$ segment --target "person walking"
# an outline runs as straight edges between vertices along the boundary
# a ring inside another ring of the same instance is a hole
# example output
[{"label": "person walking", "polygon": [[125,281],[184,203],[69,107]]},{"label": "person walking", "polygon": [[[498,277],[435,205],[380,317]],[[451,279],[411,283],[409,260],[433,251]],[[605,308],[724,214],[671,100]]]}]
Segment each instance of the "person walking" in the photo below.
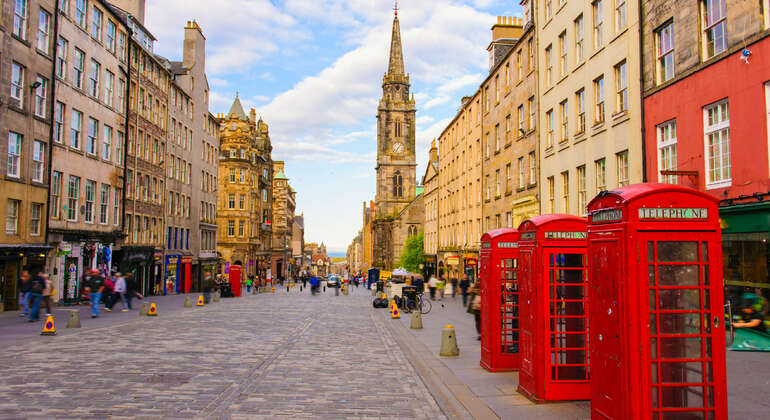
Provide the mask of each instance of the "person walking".
[{"label": "person walking", "polygon": [[105,311],[110,312],[112,311],[112,308],[115,302],[114,285],[114,281],[112,277],[104,277],[104,289],[102,293],[103,300],[104,306]]},{"label": "person walking", "polygon": [[470,303],[467,312],[474,315],[475,323],[476,330],[478,334],[477,340],[481,340],[481,299],[480,290],[477,283],[471,290],[470,297]]},{"label": "person walking", "polygon": [[467,274],[464,274],[463,279],[460,281],[459,286],[462,296],[462,301],[463,307],[467,306],[468,290],[470,286],[470,282],[469,278]]},{"label": "person walking", "polygon": [[443,277],[438,280],[436,286],[438,298],[440,301],[443,300],[444,295],[445,291],[446,283],[445,279]]},{"label": "person walking", "polygon": [[[28,322],[34,322],[39,320],[39,311],[42,298],[42,294],[45,289],[45,279],[38,273],[29,280],[30,285],[29,294],[29,318]],[[22,275],[30,276],[29,272],[25,270]]]},{"label": "person walking", "polygon": [[131,304],[132,300],[137,294],[137,285],[133,273],[127,273],[124,277],[125,282],[126,290],[124,294],[126,309],[128,311],[132,310]]},{"label": "person walking", "polygon": [[123,305],[122,312],[128,312],[128,304],[126,300],[126,291],[127,289],[125,277],[120,273],[116,273],[115,278],[114,290],[114,294],[112,298],[113,304],[110,306],[113,306],[116,301],[120,299]]},{"label": "person walking", "polygon": [[20,275],[20,283],[19,287],[20,293],[19,299],[22,307],[22,311],[19,316],[22,317],[27,317],[29,313],[30,282],[31,278],[28,271],[23,270]]},{"label": "person walking", "polygon": [[99,306],[102,295],[105,289],[104,280],[96,270],[92,270],[89,275],[86,282],[86,290],[89,294],[89,298],[92,306],[92,313],[91,318],[95,318],[99,317]]},{"label": "person walking", "polygon": [[46,316],[50,316],[52,313],[51,305],[52,303],[52,296],[55,292],[53,285],[46,274],[41,272],[37,274],[44,279],[45,283],[45,287],[42,293],[42,302],[41,306],[45,305],[46,311]]},{"label": "person walking", "polygon": [[251,288],[253,284],[254,275],[249,275],[246,281],[246,285],[247,293],[249,293],[251,292]]},{"label": "person walking", "polygon": [[438,279],[434,276],[436,275],[431,275],[430,280],[429,278],[428,285],[430,294],[430,298],[431,300],[435,300],[436,292],[438,281]]},{"label": "person walking", "polygon": [[454,275],[451,279],[452,290],[451,293],[453,299],[456,297],[457,293],[458,280],[457,279]]}]

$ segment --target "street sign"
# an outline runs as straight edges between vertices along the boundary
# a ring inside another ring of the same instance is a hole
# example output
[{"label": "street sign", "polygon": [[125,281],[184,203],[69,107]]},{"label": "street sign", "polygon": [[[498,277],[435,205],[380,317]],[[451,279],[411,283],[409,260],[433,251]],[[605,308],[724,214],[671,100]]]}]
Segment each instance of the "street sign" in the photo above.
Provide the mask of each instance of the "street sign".
[{"label": "street sign", "polygon": [[380,280],[387,280],[391,278],[392,276],[392,272],[390,271],[380,271],[380,277],[379,275]]}]

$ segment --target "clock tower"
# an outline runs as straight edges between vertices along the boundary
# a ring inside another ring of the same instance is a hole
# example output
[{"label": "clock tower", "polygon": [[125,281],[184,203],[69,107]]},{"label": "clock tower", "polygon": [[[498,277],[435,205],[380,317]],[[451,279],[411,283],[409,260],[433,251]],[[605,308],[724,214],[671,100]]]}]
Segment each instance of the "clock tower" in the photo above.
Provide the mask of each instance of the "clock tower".
[{"label": "clock tower", "polygon": [[377,217],[395,216],[415,199],[416,185],[415,119],[416,111],[414,98],[410,91],[409,75],[405,74],[399,21],[396,8],[393,26],[388,69],[383,77],[382,86],[383,94],[378,106],[377,121],[377,186],[375,204]]}]

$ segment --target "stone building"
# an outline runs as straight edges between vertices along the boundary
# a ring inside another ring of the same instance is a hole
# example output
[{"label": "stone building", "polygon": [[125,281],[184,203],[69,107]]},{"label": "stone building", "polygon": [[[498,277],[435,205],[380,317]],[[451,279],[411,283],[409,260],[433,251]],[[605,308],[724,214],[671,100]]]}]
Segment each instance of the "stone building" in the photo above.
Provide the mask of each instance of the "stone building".
[{"label": "stone building", "polygon": [[559,4],[555,1],[538,2],[542,9],[530,8],[534,2],[526,1],[525,9],[537,26],[537,36],[539,48],[538,79],[540,98],[539,148],[540,160],[541,212],[585,215],[587,202],[601,191],[642,181],[641,102],[639,35],[639,2],[569,1]]},{"label": "stone building", "polygon": [[438,243],[439,180],[439,161],[438,150],[435,138],[431,143],[431,147],[429,151],[429,157],[422,180],[424,188],[423,200],[424,204],[424,238],[423,245],[426,263],[425,261],[424,273],[428,276],[436,274]]},{"label": "stone building", "polygon": [[241,265],[243,275],[255,275],[262,279],[273,278],[271,271],[272,229],[272,146],[270,141],[268,125],[261,120],[257,120],[255,110],[251,110],[247,117],[237,95],[230,110],[226,115],[219,115],[220,127],[220,151],[218,171],[218,209],[216,214],[218,228],[217,249],[225,265],[225,272],[229,271],[229,265]]},{"label": "stone building", "polygon": [[44,268],[46,256],[50,249],[46,243],[47,215],[47,201],[49,173],[52,104],[54,93],[52,88],[55,41],[54,29],[57,16],[54,0],[13,1],[0,2],[0,81],[4,87],[0,92],[0,152],[4,156],[0,161],[0,170],[4,175],[0,180],[0,209],[6,218],[6,228],[0,232],[0,310],[15,310],[18,306],[17,282],[22,268],[26,266],[35,270]]},{"label": "stone building", "polygon": [[482,114],[482,91],[478,90],[471,96],[462,98],[460,110],[438,137],[438,159],[439,165],[437,187],[438,210],[435,216],[437,229],[436,238],[436,267],[439,275],[459,276],[467,270],[471,275],[477,261],[482,231]]},{"label": "stone building", "polygon": [[658,0],[644,0],[641,11],[644,96],[644,142],[646,153],[646,179],[651,182],[675,183],[700,190],[719,199],[719,214],[722,233],[726,297],[734,302],[742,302],[744,289],[757,290],[766,298],[770,297],[770,277],[767,270],[770,252],[770,146],[770,1],[714,0],[672,3]]},{"label": "stone building", "polygon": [[48,271],[62,301],[78,300],[81,289],[80,280],[87,269],[98,269],[107,272],[112,264],[112,251],[123,240],[124,165],[127,125],[128,76],[125,71],[128,64],[128,31],[125,21],[106,2],[98,1],[82,4],[74,1],[60,0],[59,4],[56,63],[52,166],[48,240],[54,251]]},{"label": "stone building", "polygon": [[416,110],[414,97],[410,95],[409,75],[405,73],[399,22],[396,11],[393,24],[388,70],[384,76],[382,86],[383,94],[378,106],[377,123],[377,182],[375,202],[375,219],[373,223],[373,266],[390,270],[396,266],[406,237],[400,233],[413,228],[421,229],[422,218],[416,219],[417,213],[422,213],[425,209],[403,212],[405,208],[411,206],[417,195],[415,137],[415,118]]},{"label": "stone building", "polygon": [[290,185],[289,179],[285,174],[285,165],[283,161],[273,161],[273,171],[272,218],[272,260],[271,264],[272,272],[276,278],[286,278],[296,275],[297,269],[292,259],[293,250],[292,245],[293,223],[296,207],[296,193]]},{"label": "stone building", "polygon": [[492,28],[493,40],[489,47],[491,63],[490,73],[481,86],[484,97],[485,111],[482,118],[483,136],[483,164],[484,200],[482,216],[484,232],[504,227],[517,227],[522,221],[539,214],[537,167],[538,146],[535,125],[537,109],[537,75],[535,65],[536,42],[534,24],[517,17],[501,17]]},{"label": "stone building", "polygon": [[304,214],[294,216],[292,226],[292,238],[291,242],[292,254],[292,262],[297,269],[298,270],[304,270],[307,266],[303,258],[304,242],[304,227],[305,223]]},{"label": "stone building", "polygon": [[124,241],[113,254],[115,262],[121,272],[134,272],[140,289],[143,294],[163,294],[174,291],[175,284],[166,281],[164,269],[165,259],[165,208],[166,146],[168,118],[168,96],[171,76],[163,61],[154,55],[154,37],[143,25],[144,17],[116,8],[117,13],[128,27],[130,35],[128,58],[130,65],[128,108],[128,130],[125,165],[124,212]]},{"label": "stone building", "polygon": [[165,160],[166,164],[166,195],[168,204],[165,209],[166,229],[166,254],[164,270],[167,282],[171,279],[176,293],[202,290],[204,281],[211,282],[217,271],[216,239],[217,235],[216,214],[216,192],[219,143],[218,138],[219,126],[217,120],[209,113],[209,89],[205,66],[206,50],[206,39],[196,21],[186,23],[182,61],[164,61],[171,76],[168,105],[169,121]]},{"label": "stone building", "polygon": [[310,270],[311,274],[319,276],[326,276],[330,273],[331,261],[327,253],[326,247],[323,242],[319,245],[314,242],[306,243],[305,247],[305,251],[310,257]]},{"label": "stone building", "polygon": [[363,231],[359,230],[356,236],[348,247],[346,254],[346,260],[348,269],[350,273],[357,273],[362,271],[363,259],[362,232]]}]

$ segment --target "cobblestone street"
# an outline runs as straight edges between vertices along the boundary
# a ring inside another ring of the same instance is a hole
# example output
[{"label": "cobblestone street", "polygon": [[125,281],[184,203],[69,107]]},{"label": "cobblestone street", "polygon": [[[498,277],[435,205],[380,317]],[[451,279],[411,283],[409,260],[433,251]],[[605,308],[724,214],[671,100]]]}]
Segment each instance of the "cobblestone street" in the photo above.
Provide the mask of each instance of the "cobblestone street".
[{"label": "cobblestone street", "polygon": [[[370,418],[439,419],[445,417],[395,341],[390,330],[372,310],[368,291],[354,289],[350,296],[335,297],[332,291],[313,297],[307,291],[300,293],[296,288],[287,294],[285,289],[274,294],[254,295],[166,313],[161,303],[158,318],[138,317],[136,309],[127,316],[104,314],[102,318],[115,317],[115,322],[105,327],[103,318],[96,328],[84,318],[82,330],[64,330],[57,337],[39,337],[4,346],[0,361],[0,418],[250,418]],[[59,315],[56,327],[64,329],[65,319]],[[39,333],[30,327],[30,335]]]}]

